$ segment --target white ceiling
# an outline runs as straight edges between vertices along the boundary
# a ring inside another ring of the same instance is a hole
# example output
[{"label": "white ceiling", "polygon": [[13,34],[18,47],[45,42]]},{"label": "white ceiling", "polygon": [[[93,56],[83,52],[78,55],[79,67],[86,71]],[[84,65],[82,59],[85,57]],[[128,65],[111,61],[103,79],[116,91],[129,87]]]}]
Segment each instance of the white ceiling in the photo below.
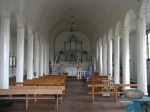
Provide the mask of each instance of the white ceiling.
[{"label": "white ceiling", "polygon": [[[75,22],[77,26],[73,28],[75,29],[74,30],[83,32],[84,33],[88,36],[89,36],[91,40],[97,40],[97,38],[103,35],[103,33],[107,32],[108,31],[110,27],[114,27],[116,24],[118,20],[123,21],[126,14],[128,10],[129,10],[131,6],[135,11],[139,11],[139,8],[142,0],[138,1],[139,0],[9,0],[16,3],[17,6],[19,6],[19,9],[22,13],[32,24],[35,28],[42,32],[49,32],[52,36],[56,36],[60,33],[64,31],[69,31],[69,29],[68,25],[72,23],[71,17],[69,16],[73,15],[74,17],[74,22]],[[73,8],[71,12],[71,7]],[[13,27],[13,22],[12,25]]]}]

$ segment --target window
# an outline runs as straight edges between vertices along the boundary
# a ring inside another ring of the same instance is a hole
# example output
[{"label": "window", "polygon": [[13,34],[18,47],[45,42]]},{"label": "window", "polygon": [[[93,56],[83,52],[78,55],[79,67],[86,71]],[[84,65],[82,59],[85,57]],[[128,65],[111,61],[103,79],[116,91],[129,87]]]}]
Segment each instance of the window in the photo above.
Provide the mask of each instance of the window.
[{"label": "window", "polygon": [[147,59],[150,59],[150,30],[149,31],[148,30],[146,34],[147,36]]}]

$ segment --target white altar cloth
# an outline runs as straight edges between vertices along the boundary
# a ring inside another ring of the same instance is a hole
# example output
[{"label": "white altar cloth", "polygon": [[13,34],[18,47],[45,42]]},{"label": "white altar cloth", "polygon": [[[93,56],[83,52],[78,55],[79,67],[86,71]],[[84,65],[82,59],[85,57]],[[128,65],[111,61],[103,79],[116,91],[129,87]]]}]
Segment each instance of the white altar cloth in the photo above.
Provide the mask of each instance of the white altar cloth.
[{"label": "white altar cloth", "polygon": [[68,73],[68,76],[77,76],[77,68],[75,67],[67,67],[66,69],[65,67],[65,72]]}]

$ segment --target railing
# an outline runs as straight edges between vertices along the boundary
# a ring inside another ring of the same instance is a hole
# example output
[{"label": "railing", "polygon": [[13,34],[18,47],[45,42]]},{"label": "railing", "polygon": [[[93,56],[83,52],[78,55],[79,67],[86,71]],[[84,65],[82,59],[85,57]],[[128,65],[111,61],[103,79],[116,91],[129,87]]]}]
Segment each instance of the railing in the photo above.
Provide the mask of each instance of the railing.
[{"label": "railing", "polygon": [[86,73],[86,71],[77,71],[77,79],[83,79],[85,77]]}]

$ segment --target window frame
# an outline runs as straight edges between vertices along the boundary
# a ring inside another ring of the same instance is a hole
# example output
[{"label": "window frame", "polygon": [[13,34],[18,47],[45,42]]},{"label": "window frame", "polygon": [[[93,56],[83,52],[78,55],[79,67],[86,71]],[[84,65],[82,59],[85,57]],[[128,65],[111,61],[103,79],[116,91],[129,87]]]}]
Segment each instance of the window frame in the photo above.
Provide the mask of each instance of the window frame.
[{"label": "window frame", "polygon": [[150,34],[150,29],[146,31],[146,47],[147,57],[147,61],[150,61],[150,46],[149,48],[150,43],[150,41],[149,43],[150,39],[149,41],[150,37],[148,37],[148,34]]}]

